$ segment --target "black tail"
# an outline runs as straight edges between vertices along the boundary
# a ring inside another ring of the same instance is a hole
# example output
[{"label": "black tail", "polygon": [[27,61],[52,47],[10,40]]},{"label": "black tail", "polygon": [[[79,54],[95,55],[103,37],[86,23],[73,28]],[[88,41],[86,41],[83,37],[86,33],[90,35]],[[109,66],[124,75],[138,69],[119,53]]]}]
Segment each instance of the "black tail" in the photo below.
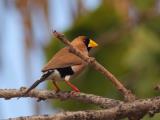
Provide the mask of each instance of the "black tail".
[{"label": "black tail", "polygon": [[30,92],[30,91],[36,87],[42,82],[46,80],[46,78],[54,71],[48,71],[42,75],[42,77],[33,84],[32,85],[32,86],[27,89],[27,91],[22,94],[19,98],[24,96]]},{"label": "black tail", "polygon": [[34,84],[33,83],[31,87],[27,89],[27,91],[22,95],[25,96],[27,94],[33,89],[38,86],[41,82],[45,81],[46,80],[42,78],[39,80],[37,80]]}]

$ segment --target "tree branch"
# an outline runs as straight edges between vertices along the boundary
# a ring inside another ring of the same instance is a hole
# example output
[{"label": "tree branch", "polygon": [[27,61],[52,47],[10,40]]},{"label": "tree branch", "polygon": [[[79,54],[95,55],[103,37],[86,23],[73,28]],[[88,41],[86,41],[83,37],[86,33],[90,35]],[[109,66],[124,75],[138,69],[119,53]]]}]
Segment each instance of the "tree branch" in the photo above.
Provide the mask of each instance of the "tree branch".
[{"label": "tree branch", "polygon": [[60,40],[66,45],[70,47],[71,52],[78,56],[79,57],[83,60],[91,65],[95,69],[104,75],[105,77],[110,79],[117,89],[124,97],[126,101],[133,101],[135,100],[135,96],[133,95],[131,91],[124,87],[124,85],[110,72],[99,63],[95,60],[95,58],[83,55],[80,51],[73,46],[71,44],[67,38],[64,38],[66,37],[62,34],[55,31],[54,30],[53,35]]},{"label": "tree branch", "polygon": [[[71,100],[75,100],[86,103],[94,104],[99,106],[103,108],[110,108],[123,103],[124,102],[118,101],[120,100],[115,100],[107,98],[105,98],[98,96],[90,94],[81,93],[71,92],[73,93],[69,92],[61,92],[63,91],[56,93],[55,91],[41,90],[42,91],[34,89],[33,90],[24,96],[25,97],[30,97],[37,98],[39,102],[41,100],[52,99],[69,100],[69,99]],[[0,89],[0,98],[9,99],[18,97],[22,97],[20,96],[28,89],[23,87],[19,90],[15,89]]]},{"label": "tree branch", "polygon": [[59,113],[55,115],[42,115],[36,116],[20,117],[12,119],[10,120],[37,120],[35,119],[42,120],[93,120],[91,119],[98,120],[118,120],[124,118],[129,117],[135,114],[135,112],[137,116],[139,112],[139,115],[145,115],[149,113],[149,115],[153,115],[156,113],[160,112],[160,97],[155,97],[155,98],[144,100],[137,100],[133,102],[129,103],[124,103],[113,108],[101,110],[93,110],[85,111],[69,112],[65,112]]}]

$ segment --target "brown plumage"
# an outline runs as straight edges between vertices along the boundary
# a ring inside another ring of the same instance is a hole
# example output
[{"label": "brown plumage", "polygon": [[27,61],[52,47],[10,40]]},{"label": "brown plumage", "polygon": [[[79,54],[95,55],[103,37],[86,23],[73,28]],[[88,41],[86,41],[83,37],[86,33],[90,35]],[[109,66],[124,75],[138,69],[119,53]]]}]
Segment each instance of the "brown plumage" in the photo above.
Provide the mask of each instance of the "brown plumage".
[{"label": "brown plumage", "polygon": [[[61,68],[70,66],[83,64],[84,62],[83,60],[74,54],[70,52],[69,53],[69,49],[70,48],[66,47],[64,48],[63,48],[54,55],[50,61],[46,64],[42,70],[42,72],[44,72],[50,69]],[[86,55],[88,55],[88,52],[86,46],[85,48],[85,43],[83,41],[85,38],[85,36],[80,36],[78,37],[72,41],[74,42],[70,43]]]},{"label": "brown plumage", "polygon": [[[44,73],[40,79],[41,80],[37,80],[24,94],[24,95],[26,94],[34,88],[41,82],[47,80],[52,80],[53,83],[56,88],[56,91],[58,91],[60,90],[56,83],[57,81],[61,81],[64,80],[74,91],[79,92],[78,88],[77,88],[72,84],[68,81],[74,76],[84,69],[87,64],[80,58],[74,54],[70,52],[68,47],[64,47],[66,48],[63,48],[54,55],[50,61],[46,64],[42,70],[43,74]],[[84,54],[84,55],[88,55],[89,50],[93,47],[96,47],[97,45],[94,41],[90,39],[85,36],[80,36],[76,38],[70,43]]]}]

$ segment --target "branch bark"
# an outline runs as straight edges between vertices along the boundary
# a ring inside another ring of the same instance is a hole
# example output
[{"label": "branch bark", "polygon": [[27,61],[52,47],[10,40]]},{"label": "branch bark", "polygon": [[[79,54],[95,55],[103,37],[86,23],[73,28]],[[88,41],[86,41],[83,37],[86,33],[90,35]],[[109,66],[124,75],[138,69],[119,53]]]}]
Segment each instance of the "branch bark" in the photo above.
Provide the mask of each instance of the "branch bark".
[{"label": "branch bark", "polygon": [[55,31],[53,31],[53,35],[61,41],[66,45],[70,47],[71,52],[73,53],[89,64],[95,69],[104,75],[105,77],[110,79],[117,89],[124,97],[126,101],[134,101],[136,99],[134,95],[133,95],[131,91],[124,87],[124,85],[109,71],[105,68],[99,63],[95,60],[95,58],[83,55],[82,53],[73,46],[71,44],[67,38],[62,34]]},{"label": "branch bark", "polygon": [[[81,102],[93,104],[101,107],[102,108],[110,108],[118,105],[124,103],[122,102],[121,101],[112,99],[106,98],[103,97],[90,94],[81,93],[71,92],[73,93],[69,92],[63,92],[63,91],[56,93],[55,91],[41,90],[42,91],[34,89],[26,95],[23,97],[28,97],[37,98],[39,102],[41,100],[52,99],[69,100],[69,99],[72,100],[76,100]],[[0,89],[0,98],[9,99],[18,97],[22,97],[20,96],[28,89],[23,87],[19,90],[15,89]]]},{"label": "branch bark", "polygon": [[155,98],[143,100],[137,100],[133,102],[128,103],[124,103],[113,108],[101,110],[93,110],[85,111],[69,112],[65,112],[59,113],[55,115],[42,115],[36,116],[20,117],[12,119],[10,120],[92,120],[118,120],[124,118],[129,117],[136,113],[136,116],[138,112],[141,117],[142,113],[144,115],[148,114],[152,116],[153,115],[156,113],[160,112],[160,97],[155,97]]}]

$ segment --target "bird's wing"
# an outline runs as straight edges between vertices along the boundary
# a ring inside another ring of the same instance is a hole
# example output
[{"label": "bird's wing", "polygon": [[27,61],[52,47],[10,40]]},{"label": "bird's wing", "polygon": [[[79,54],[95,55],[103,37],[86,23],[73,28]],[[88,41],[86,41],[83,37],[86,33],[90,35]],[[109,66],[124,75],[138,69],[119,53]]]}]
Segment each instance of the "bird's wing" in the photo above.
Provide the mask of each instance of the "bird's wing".
[{"label": "bird's wing", "polygon": [[62,49],[54,55],[54,57],[46,64],[42,70],[42,72],[44,72],[51,69],[62,68],[70,66],[83,64],[84,62],[82,59],[77,56],[70,52],[69,53],[69,48],[66,47]]}]

